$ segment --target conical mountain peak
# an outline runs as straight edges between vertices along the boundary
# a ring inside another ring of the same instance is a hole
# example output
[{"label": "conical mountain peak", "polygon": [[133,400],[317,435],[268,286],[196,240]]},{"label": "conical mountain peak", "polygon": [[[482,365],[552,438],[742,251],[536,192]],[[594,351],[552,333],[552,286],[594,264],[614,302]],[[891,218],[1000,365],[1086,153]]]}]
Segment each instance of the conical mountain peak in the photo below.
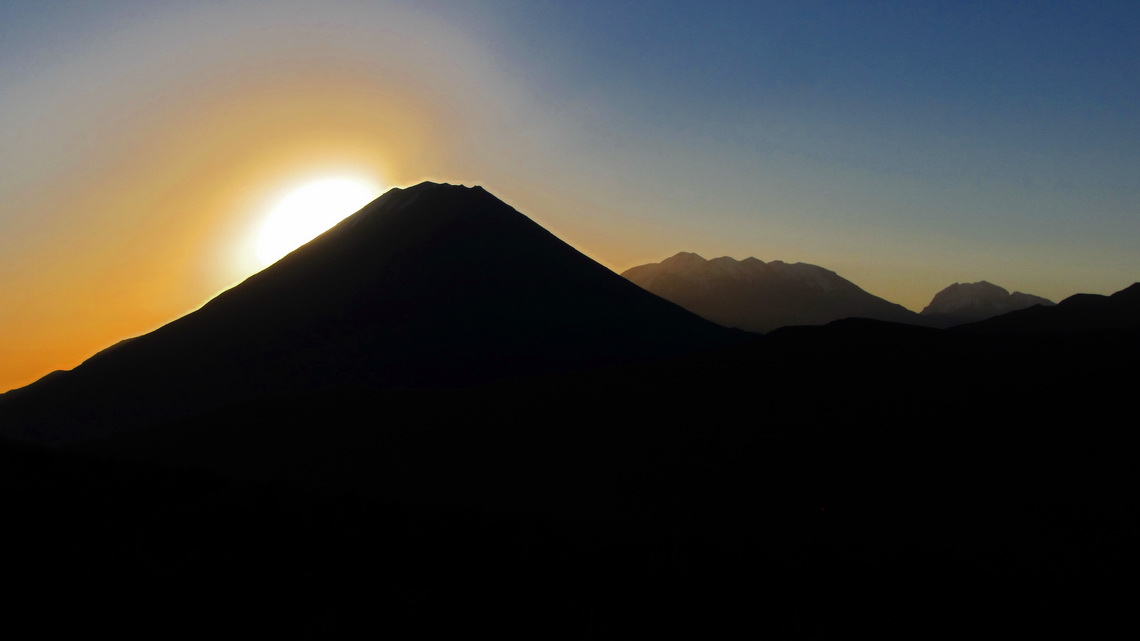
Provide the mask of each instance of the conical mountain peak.
[{"label": "conical mountain peak", "polygon": [[[77,368],[26,388],[5,403],[12,435],[47,441],[81,440],[252,397],[347,384],[412,387],[468,385],[508,377],[531,376],[680,354],[727,344],[739,337],[646,292],[587,257],[482,188],[425,182],[407,189],[393,189],[304,246],[183,318],[93,357]],[[53,431],[57,425],[70,425],[71,433]]]}]

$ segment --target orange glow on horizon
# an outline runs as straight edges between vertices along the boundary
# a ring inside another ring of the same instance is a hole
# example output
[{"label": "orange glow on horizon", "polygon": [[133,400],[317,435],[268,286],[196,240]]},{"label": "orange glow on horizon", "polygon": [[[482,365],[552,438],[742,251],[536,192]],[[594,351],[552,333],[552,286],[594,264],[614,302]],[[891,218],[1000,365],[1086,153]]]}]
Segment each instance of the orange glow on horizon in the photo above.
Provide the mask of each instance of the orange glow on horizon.
[{"label": "orange glow on horizon", "polygon": [[53,370],[69,369],[119,340],[144,334],[197,308],[217,294],[266,266],[255,255],[255,243],[268,211],[288,192],[320,177],[352,177],[380,195],[382,184],[410,184],[422,176],[397,169],[435,165],[446,148],[439,140],[456,126],[448,112],[429,101],[351,75],[225,87],[180,103],[112,140],[91,140],[82,152],[102,162],[75,162],[25,188],[28,197],[6,203],[26,210],[39,226],[6,249],[0,261],[21,266],[20,278],[13,280],[0,313],[0,330],[8,340],[0,361],[0,392],[30,384]]}]

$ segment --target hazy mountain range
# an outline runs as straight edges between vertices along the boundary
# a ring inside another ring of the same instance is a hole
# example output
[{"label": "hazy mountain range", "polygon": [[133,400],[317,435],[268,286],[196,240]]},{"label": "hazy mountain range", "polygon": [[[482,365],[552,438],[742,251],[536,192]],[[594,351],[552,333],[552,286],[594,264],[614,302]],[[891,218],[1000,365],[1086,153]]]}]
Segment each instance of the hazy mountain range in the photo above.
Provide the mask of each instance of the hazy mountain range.
[{"label": "hazy mountain range", "polygon": [[843,318],[859,317],[898,322],[913,322],[917,315],[901,306],[872,295],[833,272],[817,266],[803,263],[764,262],[752,257],[739,261],[726,257],[707,260],[694,253],[683,252],[659,263],[639,266],[623,272],[622,276],[652,292],[718,324],[758,332],[766,332],[788,325],[819,325]]},{"label": "hazy mountain range", "polygon": [[[335,638],[366,630],[398,637],[450,637],[485,628],[500,638],[847,638],[866,631],[884,638],[966,636],[983,627],[1009,637],[1042,632],[1106,636],[1131,620],[1132,495],[1135,436],[1120,420],[1140,353],[1140,283],[1109,296],[1080,295],[944,330],[912,324],[920,316],[871,295],[830,271],[809,265],[679,255],[618,277],[482,189],[426,183],[389,192],[318,238],[179,320],[0,397],[0,549],[8,555],[0,584],[8,628],[76,634],[100,627],[149,638],[157,631]],[[669,289],[724,315],[763,319],[766,336],[719,326],[630,282]],[[953,287],[931,307],[949,314],[1014,297],[979,284]]]},{"label": "hazy mountain range", "polygon": [[1019,292],[1012,293],[984,281],[970,284],[956,283],[937,293],[931,303],[919,314],[868,293],[836,273],[818,266],[803,263],[765,262],[752,257],[740,261],[727,257],[708,260],[694,253],[682,252],[661,262],[638,266],[623,272],[622,276],[652,292],[718,324],[763,333],[785,326],[820,325],[846,318],[863,318],[936,327],[946,327],[981,320],[1034,305],[1053,305],[1048,299]]},{"label": "hazy mountain range", "polygon": [[1002,287],[983,281],[974,283],[955,283],[936,294],[931,303],[922,310],[921,315],[935,326],[948,327],[965,323],[975,322],[1003,314],[1037,305],[1050,306],[1055,303],[1045,298],[1020,292],[1010,293]]}]

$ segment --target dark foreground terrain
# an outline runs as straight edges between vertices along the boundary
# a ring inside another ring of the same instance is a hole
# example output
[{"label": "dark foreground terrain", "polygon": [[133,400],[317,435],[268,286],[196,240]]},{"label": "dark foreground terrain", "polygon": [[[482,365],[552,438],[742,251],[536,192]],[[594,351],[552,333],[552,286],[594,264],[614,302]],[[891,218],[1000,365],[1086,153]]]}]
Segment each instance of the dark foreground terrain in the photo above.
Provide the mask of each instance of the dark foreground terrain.
[{"label": "dark foreground terrain", "polygon": [[788,327],[762,337],[716,326],[614,275],[481,188],[428,184],[393,190],[288,257],[175,322],[99,353],[80,366],[0,396],[0,628],[14,637],[111,633],[119,637],[234,636],[264,638],[457,638],[853,638],[1023,637],[1040,632],[1095,638],[1127,628],[1134,542],[1135,364],[1140,356],[1140,284],[1110,296],[1079,296],[946,331],[851,318],[820,327]]},{"label": "dark foreground terrain", "polygon": [[366,633],[404,638],[485,631],[500,636],[538,638],[845,638],[856,632],[907,638],[1067,630],[1084,634],[1117,630],[1128,605],[1135,511],[1128,487],[1136,449],[1130,409],[1140,342],[1134,330],[999,339],[849,320],[821,328],[795,328],[712,355],[450,390],[380,390],[363,386],[245,402],[142,431],[50,451],[12,442],[3,447],[3,604],[8,625],[28,625],[47,633],[110,629],[127,634],[236,633],[302,638]]}]

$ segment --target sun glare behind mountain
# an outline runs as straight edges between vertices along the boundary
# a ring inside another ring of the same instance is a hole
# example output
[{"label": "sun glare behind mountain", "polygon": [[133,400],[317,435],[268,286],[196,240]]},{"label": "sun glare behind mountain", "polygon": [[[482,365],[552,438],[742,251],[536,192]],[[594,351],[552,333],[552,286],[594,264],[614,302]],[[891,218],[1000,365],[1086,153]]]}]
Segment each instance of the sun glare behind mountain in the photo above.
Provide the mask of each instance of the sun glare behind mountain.
[{"label": "sun glare behind mountain", "polygon": [[255,243],[255,253],[262,266],[268,266],[357,211],[382,193],[380,186],[361,179],[347,178],[330,178],[309,183],[290,192],[277,203],[267,216],[261,226]]}]

